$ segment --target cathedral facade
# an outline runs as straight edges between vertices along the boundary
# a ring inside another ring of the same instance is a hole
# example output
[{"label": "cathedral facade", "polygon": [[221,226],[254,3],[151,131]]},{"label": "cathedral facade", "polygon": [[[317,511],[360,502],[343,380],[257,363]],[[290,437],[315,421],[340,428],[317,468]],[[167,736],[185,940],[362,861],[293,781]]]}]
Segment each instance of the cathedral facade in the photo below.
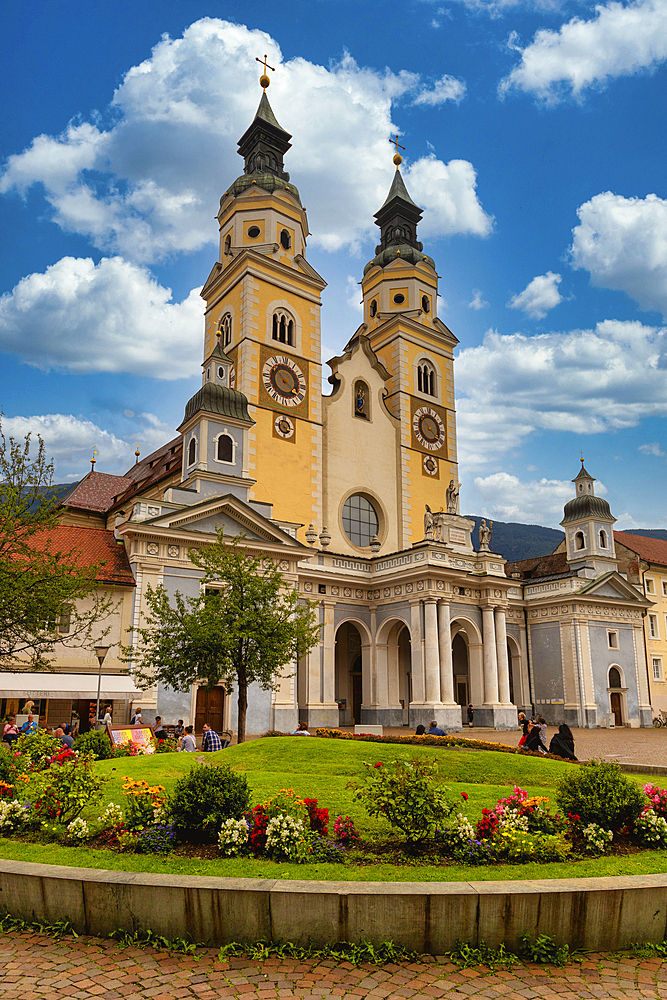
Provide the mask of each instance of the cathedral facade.
[{"label": "cathedral facade", "polygon": [[[490,530],[481,529],[479,551],[471,543],[474,521],[459,514],[453,351],[458,340],[438,316],[438,278],[434,261],[424,252],[417,230],[422,214],[405,187],[397,154],[393,183],[376,216],[380,242],[362,274],[363,321],[339,356],[329,360],[331,393],[323,395],[320,332],[322,278],[306,260],[307,219],[298,190],[283,167],[291,136],[277,122],[264,91],[255,119],[238,143],[244,171],[223,194],[219,209],[219,255],[201,292],[206,304],[201,389],[187,402],[177,437],[118,478],[93,472],[62,501],[62,522],[112,532],[135,582],[122,593],[123,614],[136,628],[144,614],[147,583],[194,596],[202,578],[188,552],[211,541],[220,526],[229,537],[243,532],[248,549],[278,563],[287,584],[316,605],[322,636],[320,644],[298,663],[287,664],[273,692],[251,691],[247,732],[291,731],[300,719],[310,726],[438,724],[460,729],[468,704],[475,706],[475,725],[514,730],[520,708],[575,725],[600,726],[619,703],[621,724],[650,724],[651,714],[643,655],[643,617],[650,602],[616,570],[612,516],[582,466],[564,521],[568,548],[542,565],[507,564],[489,545]],[[145,713],[233,730],[236,704],[221,690],[178,693],[158,686],[132,699]]]}]

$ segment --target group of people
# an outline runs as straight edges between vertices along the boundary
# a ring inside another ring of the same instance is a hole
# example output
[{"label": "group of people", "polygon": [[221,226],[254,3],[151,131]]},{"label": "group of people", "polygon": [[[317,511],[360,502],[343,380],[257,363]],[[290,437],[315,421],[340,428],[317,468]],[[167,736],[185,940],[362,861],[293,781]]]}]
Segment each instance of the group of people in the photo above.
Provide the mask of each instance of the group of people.
[{"label": "group of people", "polygon": [[557,733],[555,733],[547,748],[547,722],[541,715],[535,719],[528,719],[524,712],[520,712],[518,718],[522,731],[522,735],[519,741],[519,746],[531,751],[545,754],[549,753],[572,760],[577,760],[574,751],[574,738],[569,726],[564,723],[560,725]]},{"label": "group of people", "polygon": [[[39,727],[37,720],[30,714],[21,727],[17,726],[15,715],[9,715],[3,727],[2,742],[10,746],[22,735],[31,735],[38,731]],[[58,727],[46,726],[44,731],[50,735],[57,737],[61,743],[71,749],[74,741],[70,724],[63,722]]]}]

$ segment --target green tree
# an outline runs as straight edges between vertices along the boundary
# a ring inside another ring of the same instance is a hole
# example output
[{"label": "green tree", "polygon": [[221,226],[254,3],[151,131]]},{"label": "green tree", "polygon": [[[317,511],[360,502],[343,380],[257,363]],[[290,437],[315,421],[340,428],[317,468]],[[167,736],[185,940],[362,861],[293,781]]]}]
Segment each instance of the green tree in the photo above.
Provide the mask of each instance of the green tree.
[{"label": "green tree", "polygon": [[229,694],[235,683],[238,689],[238,743],[244,742],[248,686],[256,681],[265,691],[274,686],[282,668],[297,656],[302,656],[319,642],[320,631],[313,605],[300,599],[297,592],[287,587],[280,572],[271,558],[252,555],[243,544],[243,537],[225,540],[220,528],[215,542],[199,551],[191,551],[191,561],[204,572],[201,595],[189,598],[176,593],[172,607],[164,587],[147,588],[146,599],[149,610],[143,626],[137,630],[138,644],[124,650],[126,659],[135,663],[135,678],[140,685],[148,687],[158,680],[178,691],[188,691],[194,682],[201,681],[207,689],[221,683]]},{"label": "green tree", "polygon": [[5,437],[0,424],[0,664],[4,667],[41,669],[50,667],[49,656],[58,642],[68,646],[89,646],[104,639],[110,629],[100,626],[116,608],[110,594],[101,592],[97,580],[98,565],[82,566],[78,564],[78,552],[57,552],[53,532],[58,523],[58,499],[52,487],[53,464],[47,461],[44,443],[38,435],[37,455],[31,455],[30,433],[21,441]]}]

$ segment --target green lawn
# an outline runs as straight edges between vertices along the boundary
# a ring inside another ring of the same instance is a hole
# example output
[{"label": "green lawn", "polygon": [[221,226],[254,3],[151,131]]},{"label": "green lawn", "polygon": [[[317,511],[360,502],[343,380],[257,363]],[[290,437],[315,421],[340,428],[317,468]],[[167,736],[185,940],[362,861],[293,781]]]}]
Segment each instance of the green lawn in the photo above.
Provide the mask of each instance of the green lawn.
[{"label": "green lawn", "polygon": [[[484,807],[491,807],[517,783],[530,793],[549,796],[554,804],[554,789],[559,776],[572,766],[555,761],[484,751],[474,752],[449,749],[288,737],[256,740],[207,756],[208,760],[224,761],[247,775],[253,805],[264,800],[284,788],[292,788],[303,797],[316,798],[321,806],[329,809],[331,824],[338,813],[352,816],[364,839],[389,834],[389,826],[370,819],[345,786],[362,772],[364,763],[417,757],[437,760],[441,782],[458,795],[463,790],[470,796],[466,803],[461,799],[461,809],[475,822]],[[119,870],[248,877],[375,881],[473,881],[511,879],[580,877],[657,873],[667,870],[667,850],[565,863],[491,866],[374,864],[362,867],[341,865],[293,865],[253,859],[225,859],[207,860],[122,854],[86,848],[36,844],[0,839],[0,858]],[[179,776],[194,764],[194,754],[170,754],[99,762],[95,767],[109,780],[105,788],[105,801],[122,802],[122,782],[126,776],[171,788]],[[641,783],[651,779],[638,775],[632,777]]]}]

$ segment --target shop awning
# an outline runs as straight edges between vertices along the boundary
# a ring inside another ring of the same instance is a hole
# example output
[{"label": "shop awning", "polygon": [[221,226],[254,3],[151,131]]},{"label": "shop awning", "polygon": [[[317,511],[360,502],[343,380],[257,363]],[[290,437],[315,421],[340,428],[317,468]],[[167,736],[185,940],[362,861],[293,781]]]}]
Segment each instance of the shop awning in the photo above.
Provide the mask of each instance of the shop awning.
[{"label": "shop awning", "polygon": [[[0,698],[29,697],[35,699],[49,698],[72,699],[97,699],[98,674],[78,673],[69,674],[41,672],[0,672]],[[131,677],[127,674],[103,674],[101,685],[101,697],[106,699],[123,698],[133,698],[141,695],[142,691],[136,687]]]}]

